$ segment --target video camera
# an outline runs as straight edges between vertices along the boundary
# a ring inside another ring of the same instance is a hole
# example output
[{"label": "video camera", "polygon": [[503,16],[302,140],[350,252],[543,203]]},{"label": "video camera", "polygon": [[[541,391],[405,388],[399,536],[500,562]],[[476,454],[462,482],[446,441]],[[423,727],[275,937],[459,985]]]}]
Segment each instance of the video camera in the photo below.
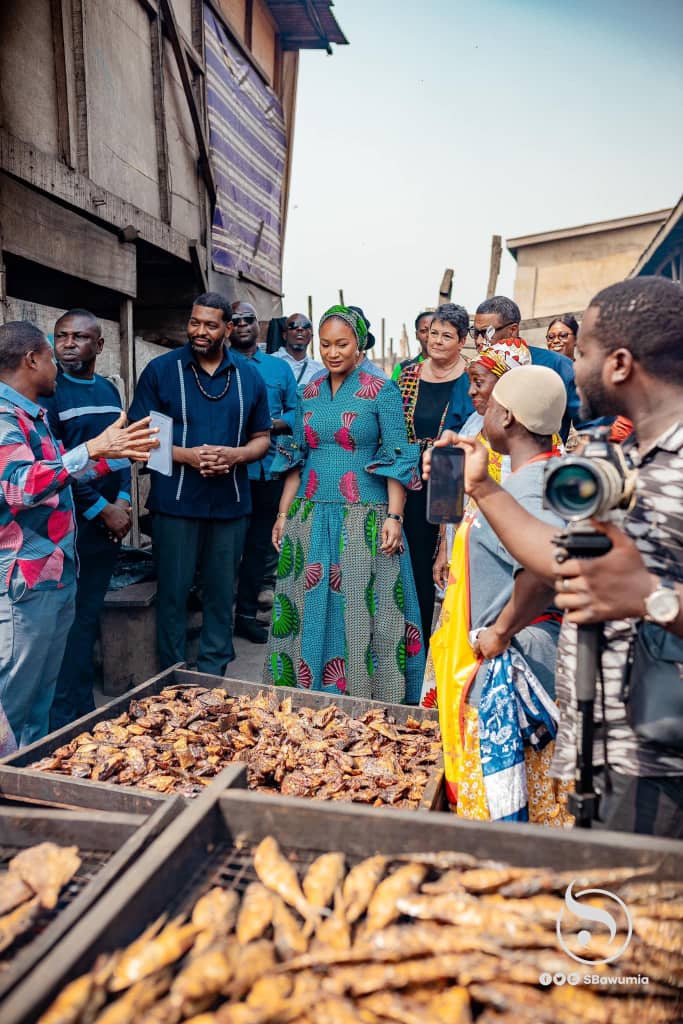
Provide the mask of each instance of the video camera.
[{"label": "video camera", "polygon": [[581,455],[571,455],[548,465],[544,482],[544,504],[570,523],[593,519],[605,519],[613,510],[630,508],[635,497],[635,487],[637,472],[627,465],[622,448],[608,441],[609,427],[600,427],[590,431],[588,442]]},{"label": "video camera", "polygon": [[[605,534],[595,528],[591,520],[606,520],[616,510],[630,508],[634,502],[637,472],[629,467],[620,446],[608,442],[609,427],[600,427],[589,432],[588,442],[580,455],[573,455],[548,464],[544,481],[544,504],[568,522],[566,529],[553,540],[558,549],[556,557],[559,562],[572,558],[595,558],[606,554],[611,548],[611,542]],[[579,827],[589,828],[598,812],[598,795],[594,790],[593,767],[594,707],[596,677],[601,671],[602,624],[580,625],[577,632],[576,691],[578,718],[575,790],[569,797],[568,804]]]}]

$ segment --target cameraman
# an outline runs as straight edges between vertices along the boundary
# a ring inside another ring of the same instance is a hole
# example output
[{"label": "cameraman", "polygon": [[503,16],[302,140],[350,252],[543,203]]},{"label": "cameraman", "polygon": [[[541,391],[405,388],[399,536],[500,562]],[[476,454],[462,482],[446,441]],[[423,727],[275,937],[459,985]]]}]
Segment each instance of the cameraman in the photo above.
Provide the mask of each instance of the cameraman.
[{"label": "cameraman", "polygon": [[631,643],[638,620],[647,612],[649,619],[678,636],[682,635],[681,588],[683,577],[683,289],[665,278],[639,278],[609,286],[593,298],[584,316],[577,344],[575,370],[584,419],[622,414],[634,423],[634,434],[623,447],[638,472],[636,505],[624,515],[623,531],[612,525],[605,527],[615,546],[608,555],[589,563],[572,560],[558,566],[552,541],[555,530],[532,516],[488,477],[486,451],[473,440],[445,433],[437,444],[461,443],[467,452],[466,487],[508,551],[535,575],[556,582],[560,604],[568,610],[561,633],[556,672],[556,694],[562,708],[552,773],[560,779],[573,779],[576,759],[576,622],[603,621],[604,639],[601,663],[604,692],[597,681],[594,758],[596,788],[601,791],[600,825],[613,829],[683,838],[683,752],[640,741],[629,725],[621,693]]}]

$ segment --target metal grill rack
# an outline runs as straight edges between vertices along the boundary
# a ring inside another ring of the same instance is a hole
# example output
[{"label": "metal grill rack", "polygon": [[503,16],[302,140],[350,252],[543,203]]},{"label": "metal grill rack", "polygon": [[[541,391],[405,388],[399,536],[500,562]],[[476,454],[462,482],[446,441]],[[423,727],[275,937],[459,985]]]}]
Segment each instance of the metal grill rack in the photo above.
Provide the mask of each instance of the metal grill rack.
[{"label": "metal grill rack", "polygon": [[[51,910],[42,909],[30,928],[16,939],[9,947],[0,953],[0,995],[2,992],[2,984],[5,972],[12,972],[15,961],[23,949],[33,943],[45,930],[80,894],[97,875],[111,857],[111,851],[84,850],[79,848],[80,866],[73,878],[62,890],[55,908]],[[2,846],[0,848],[0,872],[5,871],[10,860],[22,851],[22,847]]]},{"label": "metal grill rack", "polygon": [[[242,891],[256,877],[251,864],[252,849],[265,835],[272,835],[302,869],[321,852],[344,851],[349,865],[373,853],[405,854],[456,849],[483,858],[499,859],[503,851],[505,860],[515,865],[580,870],[624,865],[652,867],[654,879],[679,879],[683,874],[683,847],[679,842],[612,833],[581,834],[529,825],[464,822],[448,814],[419,815],[399,810],[392,814],[358,805],[343,805],[283,797],[267,797],[244,790],[244,766],[231,766],[173,822],[131,869],[111,889],[61,945],[35,969],[29,983],[21,985],[3,1007],[3,1024],[32,1024],[69,981],[90,970],[97,956],[126,946],[162,913],[188,912],[196,900],[215,884]],[[180,890],[177,882],[187,880]]]},{"label": "metal grill rack", "polygon": [[[151,813],[154,803],[169,798],[138,787],[75,778],[57,773],[36,771],[27,766],[49,755],[82,733],[91,731],[98,722],[112,719],[128,710],[132,701],[156,695],[166,688],[203,687],[225,689],[230,697],[247,696],[255,697],[264,690],[275,691],[280,699],[291,698],[293,708],[306,706],[318,709],[334,704],[353,717],[358,717],[373,709],[386,709],[397,722],[405,722],[407,718],[438,720],[438,714],[435,710],[325,694],[281,687],[272,687],[190,671],[180,666],[174,666],[91,713],[0,762],[0,797],[12,795],[20,798],[71,806],[87,806],[136,813]],[[425,788],[418,811],[445,810],[443,763],[441,758],[434,767]],[[396,813],[396,808],[386,806],[382,812]]]},{"label": "metal grill rack", "polygon": [[0,871],[6,870],[8,862],[20,851],[46,841],[51,841],[59,845],[78,847],[81,863],[72,880],[62,890],[53,910],[41,910],[30,928],[0,954],[0,997],[3,1001],[0,1018],[4,1023],[4,1001],[38,963],[42,962],[68,932],[160,833],[180,812],[184,805],[180,799],[159,804],[156,813],[149,818],[130,814],[0,807]]}]

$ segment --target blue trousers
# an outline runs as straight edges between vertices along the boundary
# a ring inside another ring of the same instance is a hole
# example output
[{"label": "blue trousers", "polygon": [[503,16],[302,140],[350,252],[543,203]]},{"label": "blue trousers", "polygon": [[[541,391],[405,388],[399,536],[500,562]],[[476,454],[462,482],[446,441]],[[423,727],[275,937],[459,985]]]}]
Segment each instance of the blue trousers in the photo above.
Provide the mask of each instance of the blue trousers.
[{"label": "blue trousers", "polygon": [[53,731],[94,710],[93,685],[93,650],[98,632],[99,618],[113,570],[120,550],[119,545],[110,539],[97,520],[89,521],[79,516],[76,546],[80,569],[77,587],[75,615],[69,634],[50,713],[50,730]]},{"label": "blue trousers", "polygon": [[69,631],[74,616],[76,587],[75,581],[62,589],[30,590],[22,581],[12,580],[8,593],[0,595],[0,699],[19,746],[25,746],[42,738],[49,732],[49,713]]}]

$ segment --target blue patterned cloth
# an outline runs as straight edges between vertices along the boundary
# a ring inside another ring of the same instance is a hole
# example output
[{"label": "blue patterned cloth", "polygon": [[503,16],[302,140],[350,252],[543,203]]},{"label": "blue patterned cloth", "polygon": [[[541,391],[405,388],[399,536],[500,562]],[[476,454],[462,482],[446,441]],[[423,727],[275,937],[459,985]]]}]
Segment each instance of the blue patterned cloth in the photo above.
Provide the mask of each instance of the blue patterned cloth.
[{"label": "blue patterned cloth", "polygon": [[277,438],[278,454],[271,471],[301,470],[300,486],[289,511],[280,554],[265,677],[267,684],[288,685],[397,703],[417,703],[424,673],[425,658],[415,586],[408,551],[388,557],[381,552],[381,535],[387,512],[387,480],[394,479],[406,486],[417,481],[418,446],[408,442],[400,394],[395,384],[356,368],[332,396],[327,374],[313,380],[300,393],[300,408],[293,436]]},{"label": "blue patterned cloth", "polygon": [[478,708],[480,754],[489,811],[491,820],[528,821],[528,795],[524,753],[525,744],[539,751],[555,738],[558,720],[557,709],[521,655],[516,650],[509,650],[490,661]]}]

